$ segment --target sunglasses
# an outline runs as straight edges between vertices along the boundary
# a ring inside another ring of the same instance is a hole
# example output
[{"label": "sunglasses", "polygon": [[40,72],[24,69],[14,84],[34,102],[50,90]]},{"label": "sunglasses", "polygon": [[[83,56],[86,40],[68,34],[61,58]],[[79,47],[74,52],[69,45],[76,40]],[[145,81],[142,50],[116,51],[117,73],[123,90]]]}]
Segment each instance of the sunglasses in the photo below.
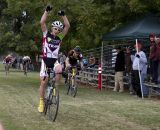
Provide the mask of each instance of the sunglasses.
[{"label": "sunglasses", "polygon": [[54,30],[61,32],[61,30],[57,28],[53,27]]}]

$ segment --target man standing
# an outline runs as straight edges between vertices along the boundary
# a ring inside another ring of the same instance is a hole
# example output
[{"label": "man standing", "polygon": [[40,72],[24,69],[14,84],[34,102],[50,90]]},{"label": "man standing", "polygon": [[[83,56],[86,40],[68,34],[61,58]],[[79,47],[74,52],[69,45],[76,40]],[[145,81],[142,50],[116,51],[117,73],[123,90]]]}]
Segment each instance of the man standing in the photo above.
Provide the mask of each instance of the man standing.
[{"label": "man standing", "polygon": [[155,82],[156,80],[155,84],[158,84],[159,83],[158,78],[160,74],[158,70],[159,70],[160,60],[160,35],[159,35],[155,38],[156,46],[156,63],[154,67],[155,67],[155,75],[156,79]]},{"label": "man standing", "polygon": [[125,56],[123,50],[122,51],[121,47],[117,47],[116,50],[117,51],[117,55],[115,65],[115,86],[113,91],[116,91],[123,92],[124,90],[123,75],[123,73],[125,69]]},{"label": "man standing", "polygon": [[137,95],[137,96],[142,97],[141,86],[140,82],[139,71],[140,71],[141,80],[142,86],[144,97],[147,96],[148,96],[149,91],[147,87],[145,87],[143,83],[144,83],[144,79],[146,75],[147,71],[147,59],[145,53],[142,51],[141,50],[142,46],[140,42],[138,42],[137,45],[134,46],[137,51],[136,55],[135,53],[135,58],[134,56],[132,63],[133,61],[132,67],[133,71],[132,69],[131,80],[131,81],[133,88]]},{"label": "man standing", "polygon": [[[150,44],[150,52],[149,56],[150,62],[150,71],[152,79],[151,82],[152,82],[156,84],[157,84],[158,80],[158,61],[156,55],[157,50],[156,47],[157,49],[155,40],[156,39],[154,34],[152,32],[149,36]],[[158,40],[159,39],[156,40],[157,42]]]},{"label": "man standing", "polygon": [[128,77],[129,87],[129,91],[131,95],[133,94],[134,96],[135,93],[131,83],[131,76],[132,66],[132,62],[131,58],[135,55],[131,54],[131,47],[129,46],[130,47],[126,47],[125,60],[125,68],[126,76]]}]

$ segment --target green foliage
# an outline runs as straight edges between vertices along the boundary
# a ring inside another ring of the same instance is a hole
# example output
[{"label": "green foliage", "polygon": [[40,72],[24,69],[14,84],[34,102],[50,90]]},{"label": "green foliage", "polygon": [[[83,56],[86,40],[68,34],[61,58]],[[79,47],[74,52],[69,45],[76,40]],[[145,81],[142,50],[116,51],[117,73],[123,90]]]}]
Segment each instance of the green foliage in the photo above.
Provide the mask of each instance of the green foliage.
[{"label": "green foliage", "polygon": [[[45,8],[49,4],[53,5],[53,10],[47,19],[48,28],[50,28],[50,24],[55,20],[60,18],[57,15],[58,10],[63,9],[65,10],[70,22],[71,26],[70,30],[64,41],[62,45],[62,51],[67,51],[77,45],[80,45],[83,50],[100,46],[101,40],[102,35],[107,32],[111,31],[111,30],[116,28],[127,22],[146,14],[149,12],[153,12],[159,14],[160,12],[160,0],[154,0],[150,1],[146,0],[82,0],[60,0],[56,1],[48,0],[39,0],[41,1],[33,0],[1,0],[0,3],[0,51],[11,50],[21,54],[26,54],[30,55],[40,53],[41,47],[40,48],[42,35],[39,22]],[[23,15],[24,12],[26,12],[26,16]]]}]

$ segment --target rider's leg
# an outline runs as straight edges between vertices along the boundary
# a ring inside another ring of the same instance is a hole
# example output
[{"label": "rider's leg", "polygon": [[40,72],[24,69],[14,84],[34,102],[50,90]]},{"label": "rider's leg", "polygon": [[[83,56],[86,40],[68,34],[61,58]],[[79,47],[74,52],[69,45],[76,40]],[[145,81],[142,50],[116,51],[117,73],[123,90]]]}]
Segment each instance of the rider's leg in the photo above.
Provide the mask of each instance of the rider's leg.
[{"label": "rider's leg", "polygon": [[9,74],[9,70],[11,65],[9,63],[8,65],[8,72]]},{"label": "rider's leg", "polygon": [[38,110],[39,112],[43,112],[44,108],[44,98],[45,92],[45,88],[47,84],[48,78],[46,77],[45,79],[41,77],[41,82],[39,90],[39,103]]},{"label": "rider's leg", "polygon": [[57,63],[55,63],[54,72],[55,70],[56,76],[56,87],[58,87],[60,83],[61,78],[62,68],[61,64]]},{"label": "rider's leg", "polygon": [[45,92],[45,87],[47,86],[48,78],[47,76],[44,80],[44,77],[41,77],[40,79],[41,81],[39,90],[39,94],[40,98],[44,98]]},{"label": "rider's leg", "polygon": [[68,71],[70,68],[70,66],[66,66],[65,69],[65,83],[67,83],[68,79]]},{"label": "rider's leg", "polygon": [[41,112],[43,112],[44,108],[44,102],[45,88],[47,84],[48,78],[48,76],[45,69],[46,67],[43,61],[42,61],[41,65],[40,78],[41,81],[39,91],[39,99],[40,97],[39,102],[38,111]]}]

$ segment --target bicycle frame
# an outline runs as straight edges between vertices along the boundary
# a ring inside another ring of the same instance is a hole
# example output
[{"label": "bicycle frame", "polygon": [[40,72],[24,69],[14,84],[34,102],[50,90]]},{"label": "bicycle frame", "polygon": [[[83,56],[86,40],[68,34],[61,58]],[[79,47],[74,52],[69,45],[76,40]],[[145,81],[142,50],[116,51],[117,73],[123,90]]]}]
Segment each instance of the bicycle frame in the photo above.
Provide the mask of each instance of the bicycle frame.
[{"label": "bicycle frame", "polygon": [[77,71],[77,70],[74,66],[71,70],[72,72],[72,76],[71,74],[72,78],[72,86],[76,85],[75,84],[75,78]]},{"label": "bicycle frame", "polygon": [[[55,87],[55,72],[52,70],[50,70],[46,73],[48,73],[48,87],[50,87],[53,92],[53,96],[55,93],[53,90]],[[52,72],[51,73],[51,71],[52,71]]]},{"label": "bicycle frame", "polygon": [[74,97],[75,97],[77,92],[76,80],[77,68],[75,67],[71,67],[68,71],[68,81],[67,79],[68,83],[66,84],[67,86],[67,96],[69,93]]}]

